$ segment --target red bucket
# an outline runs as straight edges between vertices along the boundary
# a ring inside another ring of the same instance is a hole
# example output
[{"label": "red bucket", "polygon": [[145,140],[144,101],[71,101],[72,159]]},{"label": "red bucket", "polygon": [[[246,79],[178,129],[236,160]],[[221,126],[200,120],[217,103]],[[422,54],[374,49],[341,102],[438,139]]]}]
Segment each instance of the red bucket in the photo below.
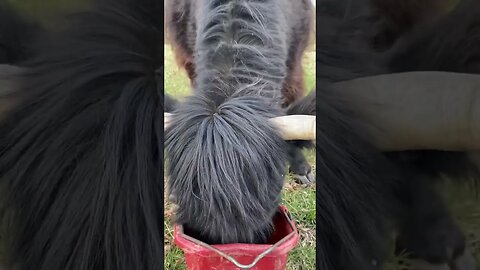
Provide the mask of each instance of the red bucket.
[{"label": "red bucket", "polygon": [[242,269],[259,270],[285,270],[289,251],[293,249],[298,243],[299,235],[294,222],[291,218],[286,207],[280,205],[279,210],[273,219],[275,228],[274,232],[268,244],[245,244],[241,243],[229,244],[209,245],[191,237],[183,233],[183,227],[176,224],[174,230],[174,243],[183,250],[185,255],[188,270],[238,270]]}]

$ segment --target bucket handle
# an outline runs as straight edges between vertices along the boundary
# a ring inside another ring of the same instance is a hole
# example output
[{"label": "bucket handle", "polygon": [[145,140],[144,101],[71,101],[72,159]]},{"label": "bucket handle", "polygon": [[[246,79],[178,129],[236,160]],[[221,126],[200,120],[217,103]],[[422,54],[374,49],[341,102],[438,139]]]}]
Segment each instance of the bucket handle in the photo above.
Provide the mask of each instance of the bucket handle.
[{"label": "bucket handle", "polygon": [[242,264],[237,261],[231,256],[212,246],[194,238],[187,235],[181,232],[182,236],[183,237],[205,248],[215,252],[232,263],[236,266],[242,269],[250,269],[256,265],[260,260],[270,253],[276,248],[287,240],[295,235],[295,231],[291,217],[289,212],[285,209],[285,216],[287,219],[291,228],[292,228],[292,232],[270,247],[264,251],[255,258],[253,262],[247,265]]}]

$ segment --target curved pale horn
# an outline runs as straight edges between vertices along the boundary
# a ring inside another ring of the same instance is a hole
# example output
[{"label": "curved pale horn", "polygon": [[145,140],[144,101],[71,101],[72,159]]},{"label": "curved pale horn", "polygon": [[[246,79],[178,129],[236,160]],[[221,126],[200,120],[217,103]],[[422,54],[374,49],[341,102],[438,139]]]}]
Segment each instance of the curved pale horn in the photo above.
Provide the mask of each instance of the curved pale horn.
[{"label": "curved pale horn", "polygon": [[427,149],[461,151],[480,150],[480,76],[478,75],[443,72],[410,72],[362,78],[334,84],[328,91],[335,91],[336,95],[340,94],[345,104],[353,109],[367,126],[368,140],[382,150],[410,150]]},{"label": "curved pale horn", "polygon": [[287,116],[283,116],[270,119],[278,128],[281,134],[283,139],[288,140],[316,140],[316,117],[309,115],[291,115]]},{"label": "curved pale horn", "polygon": [[[316,136],[316,117],[309,115],[291,115],[287,116],[283,116],[270,119],[278,129],[281,134],[283,139],[288,140],[315,140]],[[169,113],[164,113],[164,128],[167,128],[171,123],[171,119],[172,115]]]}]

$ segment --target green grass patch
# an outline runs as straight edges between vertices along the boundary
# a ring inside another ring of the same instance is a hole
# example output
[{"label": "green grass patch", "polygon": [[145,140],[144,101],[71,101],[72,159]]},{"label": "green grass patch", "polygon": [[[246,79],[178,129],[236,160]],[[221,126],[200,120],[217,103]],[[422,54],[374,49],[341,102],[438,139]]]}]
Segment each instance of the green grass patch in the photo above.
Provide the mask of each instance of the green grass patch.
[{"label": "green grass patch", "polygon": [[164,52],[165,57],[164,62],[165,66],[164,73],[164,85],[165,93],[177,98],[186,96],[191,93],[191,89],[189,80],[185,71],[178,66],[175,60],[172,49],[169,45],[165,45]]},{"label": "green grass patch", "polygon": [[[287,264],[287,269],[292,270],[311,270],[316,269],[315,259],[316,253],[315,245],[311,245],[303,246],[301,242],[298,247],[290,252]],[[312,259],[309,258],[314,258]]]}]

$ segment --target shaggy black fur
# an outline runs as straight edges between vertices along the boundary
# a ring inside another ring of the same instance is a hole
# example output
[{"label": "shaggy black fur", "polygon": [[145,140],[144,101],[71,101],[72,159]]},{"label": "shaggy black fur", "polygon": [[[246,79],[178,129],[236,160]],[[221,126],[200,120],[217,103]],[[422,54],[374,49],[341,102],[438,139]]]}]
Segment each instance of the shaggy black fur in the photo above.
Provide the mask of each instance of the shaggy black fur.
[{"label": "shaggy black fur", "polygon": [[[237,97],[224,102],[219,106],[212,105],[211,99],[198,96],[190,98],[175,111],[175,122],[182,123],[174,125],[166,134],[166,151],[170,163],[169,170],[170,181],[169,188],[176,196],[175,203],[179,206],[176,215],[176,222],[184,224],[186,232],[210,243],[228,243],[237,242],[260,243],[266,241],[269,235],[272,218],[280,201],[280,192],[283,185],[286,157],[284,151],[285,143],[268,123],[268,118],[275,116],[265,102],[254,97]],[[184,151],[176,151],[179,147]]]},{"label": "shaggy black fur", "polygon": [[86,270],[113,269],[117,270],[148,269],[161,269],[163,264],[163,127],[163,80],[158,72],[163,64],[163,48],[161,2],[154,0],[105,2],[94,10],[74,16],[66,31],[41,38],[35,45],[35,57],[21,64],[28,69],[17,78],[21,84],[16,97],[19,103],[0,124],[0,171],[1,209],[5,232],[6,269],[33,270],[58,270],[71,269]]}]

